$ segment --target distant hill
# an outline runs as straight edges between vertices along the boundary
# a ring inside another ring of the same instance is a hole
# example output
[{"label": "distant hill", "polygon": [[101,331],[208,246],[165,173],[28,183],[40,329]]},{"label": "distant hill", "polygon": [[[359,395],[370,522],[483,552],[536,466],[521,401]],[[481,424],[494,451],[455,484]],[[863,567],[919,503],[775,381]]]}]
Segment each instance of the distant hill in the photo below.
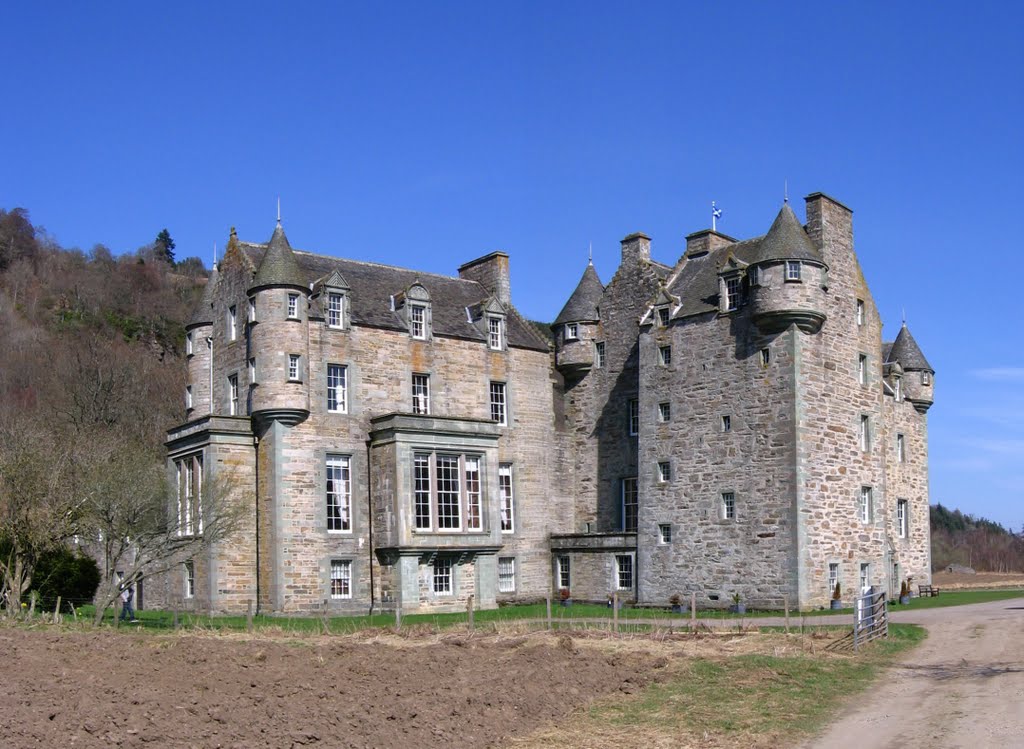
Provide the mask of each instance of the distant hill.
[{"label": "distant hill", "polygon": [[1024,572],[1024,537],[1009,530],[995,522],[963,513],[956,509],[951,510],[938,503],[930,508],[930,519],[932,539],[932,567],[935,571],[944,569],[951,564],[965,565],[978,571],[1001,572]]}]

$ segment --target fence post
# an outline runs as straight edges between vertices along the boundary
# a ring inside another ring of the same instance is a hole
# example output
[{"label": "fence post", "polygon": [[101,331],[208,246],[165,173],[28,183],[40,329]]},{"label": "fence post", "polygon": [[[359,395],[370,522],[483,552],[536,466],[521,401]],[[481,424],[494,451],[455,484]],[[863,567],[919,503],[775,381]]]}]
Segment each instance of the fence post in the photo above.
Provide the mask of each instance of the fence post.
[{"label": "fence post", "polygon": [[614,591],[612,596],[613,614],[613,629],[615,634],[619,634],[619,605],[618,592]]},{"label": "fence post", "polygon": [[323,631],[325,635],[330,635],[331,633],[329,625],[329,614],[328,607],[329,603],[328,599],[324,599],[323,603],[321,620]]},{"label": "fence post", "polygon": [[788,594],[784,596],[785,625],[785,633],[789,634],[790,630],[789,609]]},{"label": "fence post", "polygon": [[691,613],[691,628],[693,633],[696,634],[697,630],[696,611],[696,592],[691,592],[691,601],[690,605]]},{"label": "fence post", "polygon": [[61,601],[61,597],[62,596],[58,595],[56,600],[56,604],[54,612],[54,620],[53,618],[55,624],[59,622],[60,615]]},{"label": "fence post", "polygon": [[250,598],[247,602],[246,626],[247,632],[252,633],[253,629],[253,602]]},{"label": "fence post", "polygon": [[395,614],[395,622],[396,630],[401,631],[402,621],[401,600],[396,601]]},{"label": "fence post", "polygon": [[546,608],[547,628],[550,632],[553,628],[552,615],[552,606],[551,599],[550,595],[546,597]]},{"label": "fence post", "polygon": [[119,594],[114,601],[114,623],[115,629],[119,627],[122,602]]},{"label": "fence post", "polygon": [[470,631],[473,631],[475,626],[474,623],[474,609],[473,605],[474,597],[471,593],[467,599],[468,627]]},{"label": "fence post", "polygon": [[175,603],[173,610],[173,627],[176,631],[180,628],[178,607]]}]

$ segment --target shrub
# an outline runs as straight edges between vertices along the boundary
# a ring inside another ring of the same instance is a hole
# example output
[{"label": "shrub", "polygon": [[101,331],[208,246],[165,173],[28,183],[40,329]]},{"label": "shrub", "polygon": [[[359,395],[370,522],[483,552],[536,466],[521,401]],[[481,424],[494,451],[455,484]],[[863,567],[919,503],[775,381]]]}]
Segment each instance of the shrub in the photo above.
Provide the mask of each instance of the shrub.
[{"label": "shrub", "polygon": [[101,576],[97,564],[92,558],[65,548],[41,554],[35,570],[31,590],[39,593],[39,606],[45,610],[54,608],[58,595],[63,599],[62,607],[67,611],[69,603],[81,604],[91,601],[99,585]]}]

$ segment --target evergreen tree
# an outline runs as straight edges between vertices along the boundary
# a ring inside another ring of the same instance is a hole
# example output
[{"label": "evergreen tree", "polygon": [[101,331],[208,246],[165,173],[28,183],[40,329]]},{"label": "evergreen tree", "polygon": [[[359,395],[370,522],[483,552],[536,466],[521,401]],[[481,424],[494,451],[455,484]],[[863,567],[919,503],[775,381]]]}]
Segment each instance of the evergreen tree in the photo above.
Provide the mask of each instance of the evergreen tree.
[{"label": "evergreen tree", "polygon": [[173,266],[175,264],[175,260],[173,251],[175,247],[175,243],[168,231],[165,227],[158,235],[155,242],[157,253],[157,257],[166,260],[167,263]]}]

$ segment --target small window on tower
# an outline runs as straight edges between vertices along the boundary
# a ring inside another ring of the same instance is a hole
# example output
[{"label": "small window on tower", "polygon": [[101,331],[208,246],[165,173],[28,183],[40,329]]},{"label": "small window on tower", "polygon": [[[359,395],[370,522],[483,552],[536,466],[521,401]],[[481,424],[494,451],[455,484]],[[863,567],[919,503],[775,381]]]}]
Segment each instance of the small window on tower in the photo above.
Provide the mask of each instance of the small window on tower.
[{"label": "small window on tower", "polygon": [[290,319],[298,319],[298,304],[299,294],[289,293],[287,303],[287,317]]},{"label": "small window on tower", "polygon": [[856,322],[857,326],[863,326],[865,323],[865,304],[863,300],[858,299],[856,302]]},{"label": "small window on tower", "polygon": [[671,420],[671,404],[668,402],[664,402],[659,404],[658,408],[659,410],[659,420],[662,422],[667,422]]},{"label": "small window on tower", "polygon": [[801,265],[800,261],[786,261],[786,281],[801,281]]},{"label": "small window on tower", "polygon": [[602,368],[605,366],[606,358],[605,342],[595,342],[595,367]]},{"label": "small window on tower", "polygon": [[659,346],[659,364],[663,366],[667,366],[671,365],[672,359],[671,345]]},{"label": "small window on tower", "polygon": [[731,415],[723,415],[721,418],[722,432],[731,432]]},{"label": "small window on tower", "polygon": [[668,326],[670,319],[670,309],[667,307],[662,307],[658,309],[658,315],[659,325],[663,327]]},{"label": "small window on tower", "polygon": [[767,367],[770,363],[770,348],[764,348],[760,350],[760,363],[762,367]]},{"label": "small window on tower", "polygon": [[565,327],[564,336],[565,340],[576,340],[578,337],[578,327],[576,323],[568,323]]}]

